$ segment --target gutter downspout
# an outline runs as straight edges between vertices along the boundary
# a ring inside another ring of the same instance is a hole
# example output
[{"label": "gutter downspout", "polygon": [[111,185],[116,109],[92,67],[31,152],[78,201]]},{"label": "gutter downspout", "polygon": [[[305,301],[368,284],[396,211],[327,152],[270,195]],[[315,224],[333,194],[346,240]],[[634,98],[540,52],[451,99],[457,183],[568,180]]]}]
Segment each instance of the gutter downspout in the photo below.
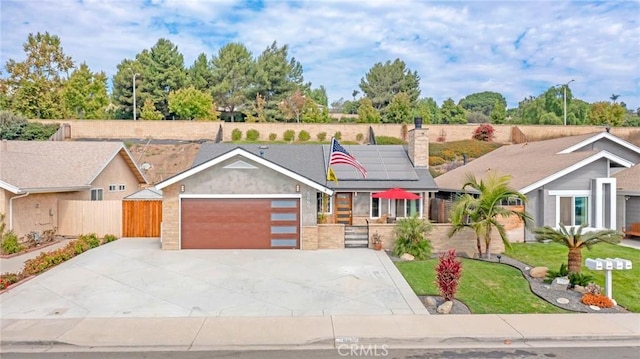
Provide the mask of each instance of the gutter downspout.
[{"label": "gutter downspout", "polygon": [[9,200],[9,229],[10,231],[13,230],[13,200],[16,199],[25,197],[29,195],[31,193],[27,192],[24,194],[12,197]]}]

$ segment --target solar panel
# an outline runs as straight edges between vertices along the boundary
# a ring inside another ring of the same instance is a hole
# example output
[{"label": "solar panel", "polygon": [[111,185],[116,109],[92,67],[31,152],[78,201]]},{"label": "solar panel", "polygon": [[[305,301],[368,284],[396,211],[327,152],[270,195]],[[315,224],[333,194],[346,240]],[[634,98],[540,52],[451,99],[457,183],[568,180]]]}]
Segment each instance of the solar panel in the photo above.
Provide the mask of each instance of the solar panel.
[{"label": "solar panel", "polygon": [[[342,146],[361,163],[367,169],[367,180],[417,180],[418,178],[413,166],[408,157],[405,150],[402,146],[394,146],[396,145],[384,146],[346,145]],[[362,179],[360,172],[352,166],[346,165],[332,165],[333,168],[339,180],[353,180]],[[330,147],[325,145],[324,150],[325,163],[328,163]]]}]

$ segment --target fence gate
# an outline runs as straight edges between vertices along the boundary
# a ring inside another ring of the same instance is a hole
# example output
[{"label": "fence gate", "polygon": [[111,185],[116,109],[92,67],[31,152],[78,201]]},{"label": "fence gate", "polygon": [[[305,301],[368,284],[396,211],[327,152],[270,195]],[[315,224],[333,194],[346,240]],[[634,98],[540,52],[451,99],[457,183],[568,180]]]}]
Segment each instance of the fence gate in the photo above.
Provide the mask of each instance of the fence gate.
[{"label": "fence gate", "polygon": [[122,211],[123,237],[160,237],[160,232],[162,217],[162,200],[124,200],[122,203]]}]

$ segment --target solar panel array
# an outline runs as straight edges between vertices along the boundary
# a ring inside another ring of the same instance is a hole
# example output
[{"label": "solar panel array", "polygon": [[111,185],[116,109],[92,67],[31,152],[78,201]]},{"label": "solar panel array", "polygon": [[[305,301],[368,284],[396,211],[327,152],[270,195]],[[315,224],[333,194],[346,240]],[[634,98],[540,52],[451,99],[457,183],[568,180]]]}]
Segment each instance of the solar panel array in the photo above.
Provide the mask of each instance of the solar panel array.
[{"label": "solar panel array", "polygon": [[[385,146],[349,145],[342,146],[361,163],[367,169],[367,180],[418,180],[418,177],[411,162],[408,158],[406,151],[402,146],[393,145]],[[363,178],[358,170],[352,166],[339,164],[332,166],[339,180],[358,180]],[[330,148],[325,144],[323,148],[325,163],[328,163]]]}]

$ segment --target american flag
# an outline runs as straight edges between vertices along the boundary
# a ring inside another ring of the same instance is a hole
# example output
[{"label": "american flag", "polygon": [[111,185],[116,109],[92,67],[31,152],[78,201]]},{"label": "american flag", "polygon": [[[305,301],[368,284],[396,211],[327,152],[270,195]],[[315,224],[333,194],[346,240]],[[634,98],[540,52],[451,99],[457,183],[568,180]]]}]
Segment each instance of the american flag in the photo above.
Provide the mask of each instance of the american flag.
[{"label": "american flag", "polygon": [[354,167],[359,170],[363,177],[366,178],[367,171],[345,148],[341,146],[337,140],[333,137],[332,141],[330,157],[329,161],[329,165],[340,164],[345,164],[350,165]]}]

